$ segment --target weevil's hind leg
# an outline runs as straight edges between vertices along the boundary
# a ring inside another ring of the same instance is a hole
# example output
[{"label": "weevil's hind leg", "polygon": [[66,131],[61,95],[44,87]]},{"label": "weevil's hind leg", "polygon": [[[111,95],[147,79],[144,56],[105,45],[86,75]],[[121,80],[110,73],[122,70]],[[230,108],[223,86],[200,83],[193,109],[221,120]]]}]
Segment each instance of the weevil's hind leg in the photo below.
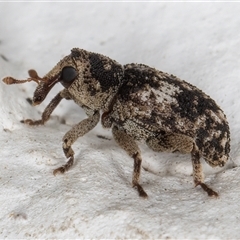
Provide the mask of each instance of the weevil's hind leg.
[{"label": "weevil's hind leg", "polygon": [[70,96],[65,88],[64,90],[60,91],[51,101],[47,106],[42,114],[42,118],[39,120],[35,120],[29,119],[23,120],[20,122],[30,125],[42,125],[49,120],[50,116],[54,110],[63,98],[67,98],[66,99]]},{"label": "weevil's hind leg", "polygon": [[200,155],[199,151],[192,138],[189,137],[181,134],[163,133],[158,136],[153,138],[149,138],[146,142],[147,144],[152,150],[157,151],[162,151],[173,152],[178,151],[182,153],[191,153],[193,168],[193,174],[195,186],[196,186],[200,185],[203,189],[203,190],[207,192],[209,196],[213,196],[217,197],[218,195],[217,193],[207,186],[204,182],[204,177],[201,164],[200,161]]},{"label": "weevil's hind leg", "polygon": [[74,152],[71,146],[78,138],[84,135],[91,130],[96,126],[100,118],[100,116],[99,112],[96,112],[92,114],[94,115],[89,116],[89,118],[83,120],[74,126],[64,135],[63,140],[63,146],[62,144],[63,150],[65,155],[68,160],[67,163],[60,167],[54,170],[53,173],[55,175],[58,173],[63,173],[67,171],[73,165],[74,161]]},{"label": "weevil's hind leg", "polygon": [[140,154],[140,150],[133,138],[128,135],[123,131],[118,129],[118,127],[114,126],[112,130],[112,131],[114,138],[121,148],[122,147],[128,154],[128,155],[134,159],[134,168],[132,180],[133,187],[136,187],[140,196],[145,198],[149,196],[147,194],[139,183],[141,168],[142,159]]},{"label": "weevil's hind leg", "polygon": [[195,186],[201,185],[199,186],[201,186],[203,190],[207,192],[208,196],[213,197],[218,197],[218,193],[213,190],[204,183],[204,177],[202,169],[202,166],[200,162],[200,154],[197,148],[194,143],[194,146],[191,154],[192,158],[193,170],[193,174]]}]

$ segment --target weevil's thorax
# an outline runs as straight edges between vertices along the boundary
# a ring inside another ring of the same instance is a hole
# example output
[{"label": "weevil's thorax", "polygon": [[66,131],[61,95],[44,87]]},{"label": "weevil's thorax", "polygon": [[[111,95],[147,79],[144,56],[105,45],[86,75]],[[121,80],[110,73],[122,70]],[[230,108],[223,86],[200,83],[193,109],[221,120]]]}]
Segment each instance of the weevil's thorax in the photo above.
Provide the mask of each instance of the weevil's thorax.
[{"label": "weevil's thorax", "polygon": [[71,56],[74,60],[78,74],[77,78],[68,88],[68,90],[73,97],[73,100],[77,103],[81,105],[82,104],[94,110],[101,110],[107,111],[110,104],[122,84],[123,78],[123,69],[121,65],[115,61],[105,56],[99,54],[88,52],[84,50],[80,49],[73,49]]}]

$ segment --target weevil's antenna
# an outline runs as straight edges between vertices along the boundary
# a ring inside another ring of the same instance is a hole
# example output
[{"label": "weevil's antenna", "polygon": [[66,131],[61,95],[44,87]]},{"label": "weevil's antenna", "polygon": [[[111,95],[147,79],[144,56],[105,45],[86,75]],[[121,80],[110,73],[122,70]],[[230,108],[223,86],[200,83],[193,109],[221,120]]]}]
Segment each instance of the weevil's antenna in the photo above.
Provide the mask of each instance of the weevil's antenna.
[{"label": "weevil's antenna", "polygon": [[39,77],[36,71],[32,69],[31,68],[28,72],[28,73],[30,77],[31,78],[29,78],[25,80],[18,80],[11,77],[6,77],[2,80],[5,84],[9,85],[14,84],[20,84],[22,83],[34,81],[35,82],[38,84],[42,81],[45,81],[45,79]]},{"label": "weevil's antenna", "polygon": [[47,81],[43,78],[39,77],[36,71],[37,70],[31,69],[28,71],[28,73],[31,79],[33,79],[34,82],[34,78],[36,80],[43,81]]},{"label": "weevil's antenna", "polygon": [[22,83],[34,81],[38,84],[39,84],[39,80],[31,78],[29,78],[25,80],[18,80],[11,77],[6,77],[2,80],[5,84],[9,85],[14,84],[20,84]]}]

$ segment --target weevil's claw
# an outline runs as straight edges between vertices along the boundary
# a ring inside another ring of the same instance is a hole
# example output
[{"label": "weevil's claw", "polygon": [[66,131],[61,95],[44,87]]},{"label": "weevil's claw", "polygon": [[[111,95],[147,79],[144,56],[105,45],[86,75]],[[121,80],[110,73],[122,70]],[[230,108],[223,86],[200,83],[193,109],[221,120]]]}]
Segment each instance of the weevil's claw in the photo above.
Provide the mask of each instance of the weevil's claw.
[{"label": "weevil's claw", "polygon": [[203,189],[203,190],[207,192],[208,196],[213,197],[219,197],[218,193],[213,190],[206,185],[207,184],[201,183],[200,185]]},{"label": "weevil's claw", "polygon": [[67,170],[63,167],[65,166],[60,167],[58,168],[53,171],[53,175],[56,176],[56,174],[61,173],[62,174]]},{"label": "weevil's claw", "polygon": [[30,119],[25,119],[27,120],[23,120],[23,122],[24,124],[33,125],[34,121]]},{"label": "weevil's claw", "polygon": [[137,189],[138,192],[140,197],[144,198],[148,198],[148,196],[146,192],[144,190],[140,184],[133,184],[133,187]]},{"label": "weevil's claw", "polygon": [[43,123],[43,121],[41,120],[35,120],[35,121],[31,119],[27,119],[25,120],[21,120],[20,122],[25,124],[33,126],[34,125],[42,125]]},{"label": "weevil's claw", "polygon": [[71,156],[65,165],[62,166],[54,170],[53,173],[54,177],[57,173],[59,173],[63,174],[64,172],[68,171],[71,166],[72,166],[74,161],[74,157],[72,156]]},{"label": "weevil's claw", "polygon": [[196,188],[199,184],[201,186],[204,191],[206,191],[209,197],[215,197],[215,198],[219,197],[218,193],[213,190],[204,183],[198,182],[198,184],[197,182],[195,186]]}]

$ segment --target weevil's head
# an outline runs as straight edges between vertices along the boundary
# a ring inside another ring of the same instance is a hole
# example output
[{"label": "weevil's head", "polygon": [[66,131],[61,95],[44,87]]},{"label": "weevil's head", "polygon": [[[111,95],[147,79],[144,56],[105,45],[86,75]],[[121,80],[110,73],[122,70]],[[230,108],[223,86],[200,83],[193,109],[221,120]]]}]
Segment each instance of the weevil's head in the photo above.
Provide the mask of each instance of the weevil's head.
[{"label": "weevil's head", "polygon": [[55,67],[51,70],[42,78],[40,78],[35,70],[30,70],[29,73],[30,78],[23,80],[17,80],[11,77],[7,77],[2,80],[7,84],[14,84],[35,81],[38,85],[33,96],[33,105],[41,104],[55,84],[60,82],[64,87],[68,89],[69,93],[75,101],[81,105],[84,105],[92,109],[106,109],[118,91],[119,87],[123,84],[124,77],[123,67],[115,61],[103,55],[86,51],[82,49],[74,48],[69,55],[60,60]]},{"label": "weevil's head", "polygon": [[[72,81],[70,85],[67,85],[68,91],[76,103],[83,105],[93,110],[98,110],[102,109],[104,111],[108,109],[117,93],[124,80],[124,74],[123,67],[119,63],[112,59],[103,55],[96,53],[86,51],[86,50],[74,48],[70,54],[73,60],[77,67],[78,73],[76,80]],[[60,82],[65,86],[65,81]]]},{"label": "weevil's head", "polygon": [[[74,60],[71,55],[68,55],[58,62],[57,65],[42,78],[38,78],[39,82],[39,83],[34,93],[33,98],[33,105],[36,105],[41,104],[55,84],[61,82],[64,87],[68,88],[74,80],[78,77],[78,73],[76,64]],[[29,72],[30,78],[32,74]]]},{"label": "weevil's head", "polygon": [[72,97],[76,102],[95,110],[104,109],[108,106],[117,92],[123,81],[123,67],[115,61],[103,55],[86,51],[86,50],[75,48],[71,50],[71,54],[63,58],[50,72],[46,74],[40,82],[34,94],[33,100],[33,104],[39,104],[44,100],[48,93],[55,84],[59,82],[67,89]]}]

